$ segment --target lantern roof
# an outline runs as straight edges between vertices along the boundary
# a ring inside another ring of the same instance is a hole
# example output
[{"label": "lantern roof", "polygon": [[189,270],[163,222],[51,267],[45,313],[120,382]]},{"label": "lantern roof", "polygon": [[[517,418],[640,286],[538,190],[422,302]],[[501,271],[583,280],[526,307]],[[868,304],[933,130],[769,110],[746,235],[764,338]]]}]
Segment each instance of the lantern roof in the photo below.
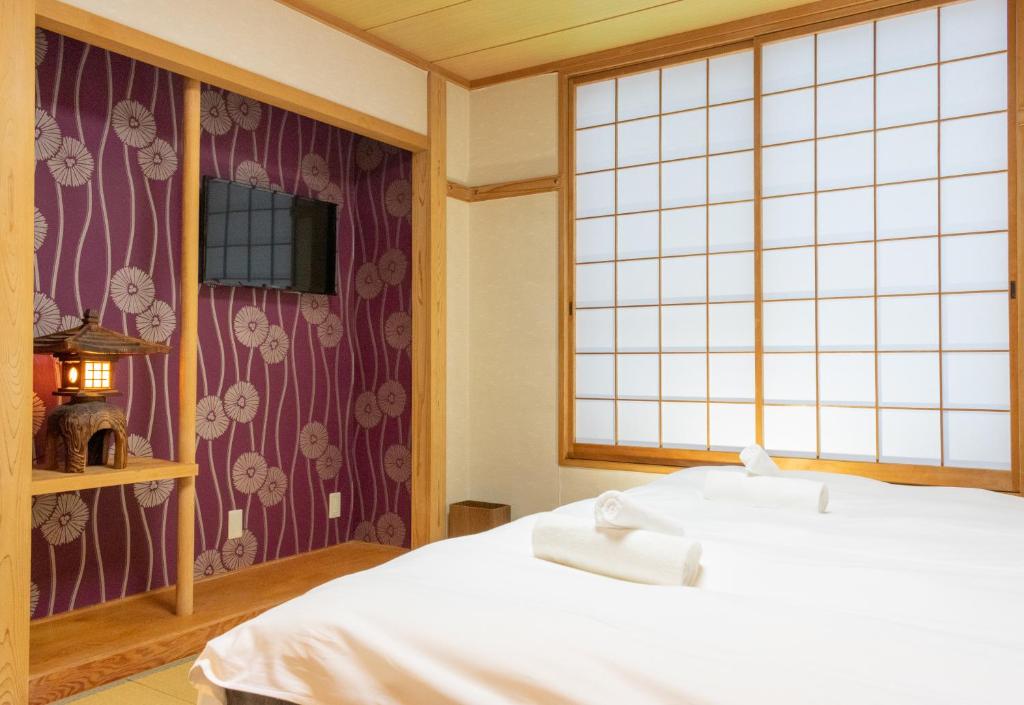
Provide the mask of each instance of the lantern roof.
[{"label": "lantern roof", "polygon": [[87,309],[82,317],[82,326],[34,338],[34,353],[60,355],[76,354],[97,355],[135,355],[164,354],[170,352],[170,347],[161,343],[156,343],[125,335],[101,326],[98,315],[94,310]]}]

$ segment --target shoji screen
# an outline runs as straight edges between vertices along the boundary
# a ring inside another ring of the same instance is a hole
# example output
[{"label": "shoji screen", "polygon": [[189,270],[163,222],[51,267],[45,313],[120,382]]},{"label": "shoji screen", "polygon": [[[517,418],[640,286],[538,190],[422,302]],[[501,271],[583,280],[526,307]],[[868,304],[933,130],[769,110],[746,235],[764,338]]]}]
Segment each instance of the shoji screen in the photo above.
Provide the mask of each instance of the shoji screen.
[{"label": "shoji screen", "polygon": [[575,85],[574,104],[573,440],[584,447],[661,447],[672,458],[738,448],[757,440],[778,455],[831,461],[1004,470],[1011,466],[1011,378],[1009,173],[1007,6],[1005,0],[975,0],[891,16],[807,35],[755,41],[752,48]]}]

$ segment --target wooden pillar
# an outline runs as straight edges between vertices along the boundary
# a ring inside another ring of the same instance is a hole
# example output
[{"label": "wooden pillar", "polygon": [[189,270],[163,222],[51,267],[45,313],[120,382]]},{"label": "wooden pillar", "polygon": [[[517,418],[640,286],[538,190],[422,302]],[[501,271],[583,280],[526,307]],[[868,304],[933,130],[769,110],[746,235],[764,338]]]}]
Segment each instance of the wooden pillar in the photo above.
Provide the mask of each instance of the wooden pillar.
[{"label": "wooden pillar", "polygon": [[[200,124],[200,83],[194,79],[185,79],[184,92],[182,164],[182,194],[181,285],[179,356],[179,401],[177,439],[177,463],[195,463],[195,419],[197,382],[198,318],[198,263]],[[180,616],[193,613],[193,572],[195,516],[195,476],[177,479],[178,499],[177,570],[176,587],[176,611]]]},{"label": "wooden pillar", "polygon": [[31,416],[33,308],[34,88],[34,3],[29,0],[0,0],[0,201],[0,328],[5,332],[0,338],[0,529],[0,705],[22,705],[26,702],[29,666],[30,498],[32,420]]},{"label": "wooden pillar", "polygon": [[445,401],[446,379],[446,188],[446,80],[432,71],[428,76],[428,149],[414,153],[412,172],[413,211],[412,216],[413,301],[412,306],[413,332],[412,505],[411,543],[414,548],[444,537],[446,489],[445,478],[446,448]]}]

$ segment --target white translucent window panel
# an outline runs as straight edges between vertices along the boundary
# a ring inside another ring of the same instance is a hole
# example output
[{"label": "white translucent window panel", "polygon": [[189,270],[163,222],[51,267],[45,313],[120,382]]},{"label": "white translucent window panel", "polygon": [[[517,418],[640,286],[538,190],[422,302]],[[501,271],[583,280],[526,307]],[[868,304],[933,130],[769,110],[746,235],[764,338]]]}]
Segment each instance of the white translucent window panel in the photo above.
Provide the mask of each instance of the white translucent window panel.
[{"label": "white translucent window panel", "polygon": [[938,132],[936,123],[896,128],[877,132],[877,182],[883,183],[921,179],[934,178],[938,171]]},{"label": "white translucent window panel", "polygon": [[575,279],[575,304],[577,308],[604,307],[613,306],[615,301],[615,263],[586,264],[577,265]]},{"label": "white translucent window panel", "polygon": [[709,383],[710,399],[718,401],[754,401],[754,354],[718,353],[709,355]]},{"label": "white translucent window panel", "polygon": [[753,51],[748,51],[714,57],[709,60],[709,100],[711,104],[716,104],[753,98]]},{"label": "white translucent window panel", "polygon": [[933,63],[937,60],[937,10],[930,9],[909,14],[881,20],[876,23],[876,70],[882,72]]},{"label": "white translucent window panel", "polygon": [[681,161],[668,162],[661,164],[661,194],[662,208],[671,208],[704,204],[707,198],[707,168],[706,159],[700,158]]},{"label": "white translucent window panel", "polygon": [[709,157],[708,172],[708,203],[719,203],[752,199],[754,195],[754,166],[753,152],[748,151]]},{"label": "white translucent window panel", "polygon": [[812,353],[788,353],[778,354],[766,353],[764,357],[764,397],[766,403],[796,404],[801,403],[815,404],[817,397],[816,356]]},{"label": "white translucent window panel", "polygon": [[814,221],[815,207],[813,193],[804,195],[790,196],[766,199],[762,200],[762,247],[779,247],[812,244],[814,240]]},{"label": "white translucent window panel", "polygon": [[710,407],[709,420],[710,444],[712,449],[721,450],[738,450],[756,442],[755,417],[754,404],[732,403],[711,403]]},{"label": "white translucent window panel", "polygon": [[613,355],[605,355],[575,355],[575,393],[577,397],[588,398],[613,398],[615,394],[615,360]]},{"label": "white translucent window panel", "polygon": [[609,215],[613,213],[615,208],[615,172],[610,171],[581,175],[576,177],[576,186],[575,197],[577,217],[587,217]]},{"label": "white translucent window panel", "polygon": [[618,124],[618,146],[617,163],[619,167],[650,163],[659,161],[660,125],[659,117],[654,117],[622,123]]},{"label": "white translucent window panel", "polygon": [[878,239],[937,234],[938,230],[938,181],[925,181],[920,182],[879,186],[876,191],[877,215],[877,235]]},{"label": "white translucent window panel", "polygon": [[714,302],[754,300],[754,257],[753,253],[712,254],[708,259],[709,300]]},{"label": "white translucent window panel", "polygon": [[617,119],[621,121],[658,114],[660,110],[660,74],[658,70],[621,77],[618,81],[618,108]]},{"label": "white translucent window panel", "polygon": [[750,303],[731,303],[729,304],[710,304],[709,309],[709,349],[713,351],[752,351],[754,347],[754,305]]},{"label": "white translucent window panel", "polygon": [[873,183],[874,173],[874,134],[869,133],[825,139],[817,141],[817,182],[819,190],[863,186]]},{"label": "white translucent window panel", "polygon": [[618,388],[618,398],[623,399],[659,399],[659,354],[637,354],[635,355],[617,355],[618,372],[617,376]]},{"label": "white translucent window panel", "polygon": [[754,127],[753,122],[753,101],[748,101],[711,107],[708,114],[709,138],[709,153],[718,153],[749,149],[753,148]]},{"label": "white translucent window panel", "polygon": [[573,312],[576,319],[575,338],[576,352],[613,352],[615,339],[614,331],[615,321],[613,309],[598,309],[592,310],[578,309]]},{"label": "white translucent window panel", "polygon": [[578,128],[611,123],[615,121],[615,81],[613,79],[594,83],[585,84],[577,87],[575,104],[576,124]]},{"label": "white translucent window panel", "polygon": [[940,116],[944,118],[1004,110],[1007,104],[1006,54],[995,55],[963,60],[941,65],[940,84],[941,93]]},{"label": "white translucent window panel", "polygon": [[1006,233],[993,233],[991,234],[950,236],[943,238],[942,245],[943,254],[942,263],[942,289],[947,292],[962,291],[1000,290],[1008,288],[1008,247]]},{"label": "white translucent window panel", "polygon": [[635,167],[617,170],[617,209],[619,213],[658,209],[659,205],[659,165],[654,165]]},{"label": "white translucent window panel", "polygon": [[661,211],[661,220],[662,256],[681,255],[700,253],[705,253],[707,244],[707,221],[706,208],[702,206]]},{"label": "white translucent window panel", "polygon": [[577,131],[575,149],[577,173],[609,169],[615,166],[615,130],[614,126],[609,125]]},{"label": "white translucent window panel", "polygon": [[800,90],[762,97],[761,127],[762,133],[762,144],[767,145],[813,138],[814,134],[814,89]]},{"label": "white translucent window panel", "polygon": [[703,403],[665,402],[662,406],[662,443],[664,447],[707,449],[707,405]]},{"label": "white translucent window panel", "polygon": [[942,296],[942,347],[947,350],[1003,350],[1008,348],[1008,296],[1004,293],[986,293],[984,294],[947,294]]},{"label": "white translucent window panel", "polygon": [[922,407],[938,408],[940,401],[939,353],[880,353],[878,362],[879,406]]},{"label": "white translucent window panel", "polygon": [[708,363],[706,354],[670,354],[661,356],[662,372],[662,398],[668,400],[702,400],[707,398],[707,369]]},{"label": "white translucent window panel", "polygon": [[945,466],[971,467],[997,469],[1010,469],[1010,413],[992,412],[949,411],[944,413]]},{"label": "white translucent window panel", "polygon": [[705,110],[701,109],[663,116],[661,120],[662,130],[661,159],[665,161],[700,156],[706,154],[707,136],[707,114]]},{"label": "white translucent window panel", "polygon": [[846,405],[875,405],[875,362],[873,353],[864,353],[842,354],[831,353],[819,355],[819,396],[821,404]]},{"label": "white translucent window panel", "polygon": [[656,212],[646,212],[621,216],[617,218],[618,228],[618,256],[619,260],[659,256],[659,226],[660,214]]},{"label": "white translucent window panel", "polygon": [[662,352],[684,352],[705,351],[707,343],[707,309],[704,304],[698,305],[668,306],[662,307]]},{"label": "white translucent window panel", "polygon": [[660,412],[660,404],[655,401],[618,401],[617,405],[618,419],[618,437],[617,441],[619,445],[642,446],[657,446],[659,442]]},{"label": "white translucent window panel", "polygon": [[923,238],[918,239],[881,242],[877,245],[878,289],[879,294],[930,293],[938,292],[938,238]]},{"label": "white translucent window panel", "polygon": [[814,83],[815,68],[814,64],[815,48],[815,37],[812,35],[764,45],[762,51],[762,92],[767,93],[809,86]]},{"label": "white translucent window panel", "polygon": [[710,206],[708,210],[709,225],[708,234],[710,251],[715,252],[745,250],[753,249],[754,239],[754,202],[741,202],[739,203],[723,204]]},{"label": "white translucent window panel", "polygon": [[923,410],[883,409],[879,413],[879,448],[881,462],[935,465],[940,464],[941,452],[941,420],[939,411]]},{"label": "white translucent window panel", "polygon": [[765,351],[806,351],[815,349],[815,301],[788,301],[786,302],[763,302],[763,342]]},{"label": "white translucent window panel", "polygon": [[617,302],[620,306],[657,304],[659,300],[659,259],[645,259],[619,262],[617,266]]},{"label": "white translucent window panel", "polygon": [[874,291],[874,246],[870,244],[851,244],[847,245],[834,245],[817,248],[818,280],[818,297],[872,295]]},{"label": "white translucent window panel", "polygon": [[938,348],[939,338],[939,307],[938,296],[887,297],[878,299],[878,346],[880,350],[933,350]]},{"label": "white translucent window panel", "polygon": [[819,410],[820,426],[820,456],[824,458],[862,460],[874,460],[876,456],[876,418],[874,409],[831,407],[823,407]]},{"label": "white translucent window panel", "polygon": [[765,448],[770,453],[802,457],[815,457],[817,448],[817,413],[815,407],[799,406],[766,406],[764,410],[764,422]]},{"label": "white translucent window panel", "polygon": [[1006,113],[995,114],[947,121],[941,125],[941,172],[943,176],[1007,169],[1007,134]]},{"label": "white translucent window panel", "polygon": [[819,84],[862,76],[870,75],[874,69],[874,44],[872,24],[863,24],[819,34],[817,52],[817,80]]},{"label": "white translucent window panel", "polygon": [[870,240],[874,239],[875,217],[875,197],[873,188],[859,188],[822,193],[818,194],[818,235],[817,239],[819,243],[831,243]]},{"label": "white translucent window panel", "polygon": [[662,258],[661,263],[661,297],[662,304],[675,304],[703,302],[707,300],[707,284],[706,280],[707,262],[705,256],[687,256],[681,257]]},{"label": "white translucent window panel", "polygon": [[1005,230],[1007,226],[1007,178],[1005,173],[998,173],[951,178],[943,181],[941,191],[941,229],[943,233],[959,233]]},{"label": "white translucent window panel", "polygon": [[768,300],[775,299],[811,298],[815,297],[815,260],[813,247],[796,248],[765,251],[762,256],[762,286],[763,298]]},{"label": "white translucent window panel", "polygon": [[943,354],[942,376],[943,392],[943,407],[950,408],[1008,410],[1010,405],[1010,370],[1008,353],[984,353],[955,352]]},{"label": "white translucent window panel", "polygon": [[874,79],[871,77],[818,87],[817,95],[817,108],[818,136],[838,135],[872,129],[874,118]]},{"label": "white translucent window panel", "polygon": [[615,258],[615,223],[612,217],[581,220],[575,223],[576,245],[576,262],[584,262],[610,260]]},{"label": "white translucent window panel", "polygon": [[799,143],[763,148],[762,153],[762,196],[780,196],[814,191],[815,176],[814,153],[814,142],[800,142]]},{"label": "white translucent window panel", "polygon": [[617,351],[622,352],[657,352],[659,348],[659,307],[637,307],[635,308],[622,308],[616,309],[617,319]]},{"label": "white translucent window panel", "polygon": [[879,128],[917,123],[936,119],[938,108],[938,70],[933,66],[877,76],[876,84],[876,120]]},{"label": "white translucent window panel", "polygon": [[666,113],[690,109],[706,105],[707,93],[706,81],[707,71],[706,61],[702,60],[685,64],[665,68],[662,72],[662,112]]},{"label": "white translucent window panel", "polygon": [[943,61],[957,58],[971,56],[1005,49],[1007,40],[1007,3],[1003,0],[974,0],[969,2],[946,6],[941,9],[941,57]]},{"label": "white translucent window panel", "polygon": [[614,444],[615,440],[614,422],[615,402],[599,400],[575,400],[575,439],[578,443],[601,444]]},{"label": "white translucent window panel", "polygon": [[818,302],[818,342],[820,350],[854,351],[874,349],[874,300],[870,298],[863,299],[843,299],[823,300]]}]

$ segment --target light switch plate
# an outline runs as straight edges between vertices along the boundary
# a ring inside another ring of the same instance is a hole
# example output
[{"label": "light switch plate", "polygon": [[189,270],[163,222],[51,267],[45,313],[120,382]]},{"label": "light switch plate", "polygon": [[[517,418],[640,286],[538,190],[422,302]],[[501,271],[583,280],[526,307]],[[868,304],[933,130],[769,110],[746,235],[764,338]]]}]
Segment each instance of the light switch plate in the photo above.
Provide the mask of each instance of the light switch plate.
[{"label": "light switch plate", "polygon": [[243,532],[243,509],[236,509],[228,512],[228,537],[229,539],[242,537]]},{"label": "light switch plate", "polygon": [[341,514],[341,496],[340,492],[334,492],[329,494],[328,518],[339,518]]}]

